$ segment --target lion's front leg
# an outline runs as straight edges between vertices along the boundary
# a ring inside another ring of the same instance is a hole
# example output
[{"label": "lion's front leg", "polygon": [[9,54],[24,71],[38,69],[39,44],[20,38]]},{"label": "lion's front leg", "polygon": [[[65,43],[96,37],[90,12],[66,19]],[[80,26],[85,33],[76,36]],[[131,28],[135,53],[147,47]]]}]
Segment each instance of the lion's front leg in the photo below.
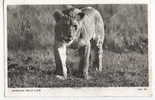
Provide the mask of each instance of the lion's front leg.
[{"label": "lion's front leg", "polygon": [[[56,48],[55,53],[56,67],[56,74],[61,75],[63,75],[64,79],[68,78],[67,77],[67,73],[66,60],[67,56],[66,58],[66,46],[63,45],[63,46]],[[63,78],[59,76],[57,76],[60,78]]]},{"label": "lion's front leg", "polygon": [[89,64],[90,48],[90,43],[88,43],[88,44],[80,48],[80,55],[81,57],[79,69],[82,76],[83,77],[86,79],[89,79],[90,78],[88,74]]}]

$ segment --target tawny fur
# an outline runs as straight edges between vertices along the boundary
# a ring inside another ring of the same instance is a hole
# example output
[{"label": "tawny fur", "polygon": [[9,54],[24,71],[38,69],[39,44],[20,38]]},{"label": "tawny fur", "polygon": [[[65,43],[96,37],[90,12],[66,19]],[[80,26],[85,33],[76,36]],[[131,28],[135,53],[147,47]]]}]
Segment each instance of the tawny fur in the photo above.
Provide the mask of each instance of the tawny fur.
[{"label": "tawny fur", "polygon": [[95,46],[97,47],[96,51],[95,56],[97,56],[96,60],[98,64],[98,68],[96,68],[100,71],[102,71],[102,65],[103,67],[102,60],[102,56],[103,52],[102,47],[104,39],[105,34],[104,33],[104,25],[102,17],[99,12],[95,9],[91,7],[88,7],[80,9],[74,8],[67,9],[63,11],[55,12],[54,16],[56,21],[55,32],[55,48],[56,68],[56,74],[62,74],[65,80],[67,78],[67,74],[66,61],[66,48],[70,46],[71,45],[76,45],[75,48],[76,46],[79,50],[79,51],[81,58],[79,69],[79,72],[81,76],[87,79],[89,78],[88,72],[89,66],[89,59],[91,47],[91,42],[89,41],[93,40],[95,42]]}]

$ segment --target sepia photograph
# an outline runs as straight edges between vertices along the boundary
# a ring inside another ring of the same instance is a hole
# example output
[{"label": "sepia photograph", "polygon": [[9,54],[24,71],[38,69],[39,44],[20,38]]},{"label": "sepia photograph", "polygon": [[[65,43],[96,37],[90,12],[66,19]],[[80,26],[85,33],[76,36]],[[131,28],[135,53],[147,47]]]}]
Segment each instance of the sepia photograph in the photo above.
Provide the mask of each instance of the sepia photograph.
[{"label": "sepia photograph", "polygon": [[7,42],[7,53],[6,80],[7,88],[15,89],[22,88],[49,88],[54,89],[73,88],[77,88],[81,89],[86,88],[106,88],[110,87],[114,88],[125,87],[150,87],[149,65],[148,34],[148,4],[61,4],[39,5],[17,4],[19,5],[6,5],[6,15],[7,24],[6,28]]}]

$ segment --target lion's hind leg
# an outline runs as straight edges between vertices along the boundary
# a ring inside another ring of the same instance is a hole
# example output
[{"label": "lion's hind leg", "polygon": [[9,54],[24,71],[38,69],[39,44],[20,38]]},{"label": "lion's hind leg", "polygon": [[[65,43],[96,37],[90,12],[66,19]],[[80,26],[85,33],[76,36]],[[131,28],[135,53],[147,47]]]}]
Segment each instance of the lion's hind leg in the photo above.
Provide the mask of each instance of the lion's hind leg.
[{"label": "lion's hind leg", "polygon": [[92,47],[91,54],[91,60],[93,68],[94,68],[98,71],[102,71],[103,63],[102,64],[103,56],[103,48],[102,50],[103,41],[101,40],[92,40],[91,42],[92,46],[91,49]]},{"label": "lion's hind leg", "polygon": [[99,63],[98,70],[101,72],[102,71],[103,63],[102,64],[103,56],[103,50],[102,46],[103,44],[103,40],[98,40],[97,44],[98,50],[98,56],[97,56],[99,61],[97,62]]}]

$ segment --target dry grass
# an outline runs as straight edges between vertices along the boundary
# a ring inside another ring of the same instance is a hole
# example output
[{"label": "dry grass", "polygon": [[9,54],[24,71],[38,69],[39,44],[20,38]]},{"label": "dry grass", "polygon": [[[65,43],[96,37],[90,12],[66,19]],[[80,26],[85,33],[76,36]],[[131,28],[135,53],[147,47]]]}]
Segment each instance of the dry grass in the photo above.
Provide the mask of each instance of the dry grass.
[{"label": "dry grass", "polygon": [[148,58],[147,54],[141,54],[134,52],[127,53],[123,53],[121,54],[108,51],[105,50],[104,53],[103,63],[104,63],[103,71],[101,72],[96,72],[91,66],[89,72],[93,79],[89,80],[85,80],[80,78],[76,78],[76,77],[70,74],[69,73],[69,78],[66,80],[60,80],[56,78],[54,74],[55,66],[54,62],[53,55],[47,51],[36,51],[32,53],[33,52],[21,52],[15,53],[9,52],[8,61],[8,86],[13,88],[18,87],[125,87],[144,86],[148,86]]}]

